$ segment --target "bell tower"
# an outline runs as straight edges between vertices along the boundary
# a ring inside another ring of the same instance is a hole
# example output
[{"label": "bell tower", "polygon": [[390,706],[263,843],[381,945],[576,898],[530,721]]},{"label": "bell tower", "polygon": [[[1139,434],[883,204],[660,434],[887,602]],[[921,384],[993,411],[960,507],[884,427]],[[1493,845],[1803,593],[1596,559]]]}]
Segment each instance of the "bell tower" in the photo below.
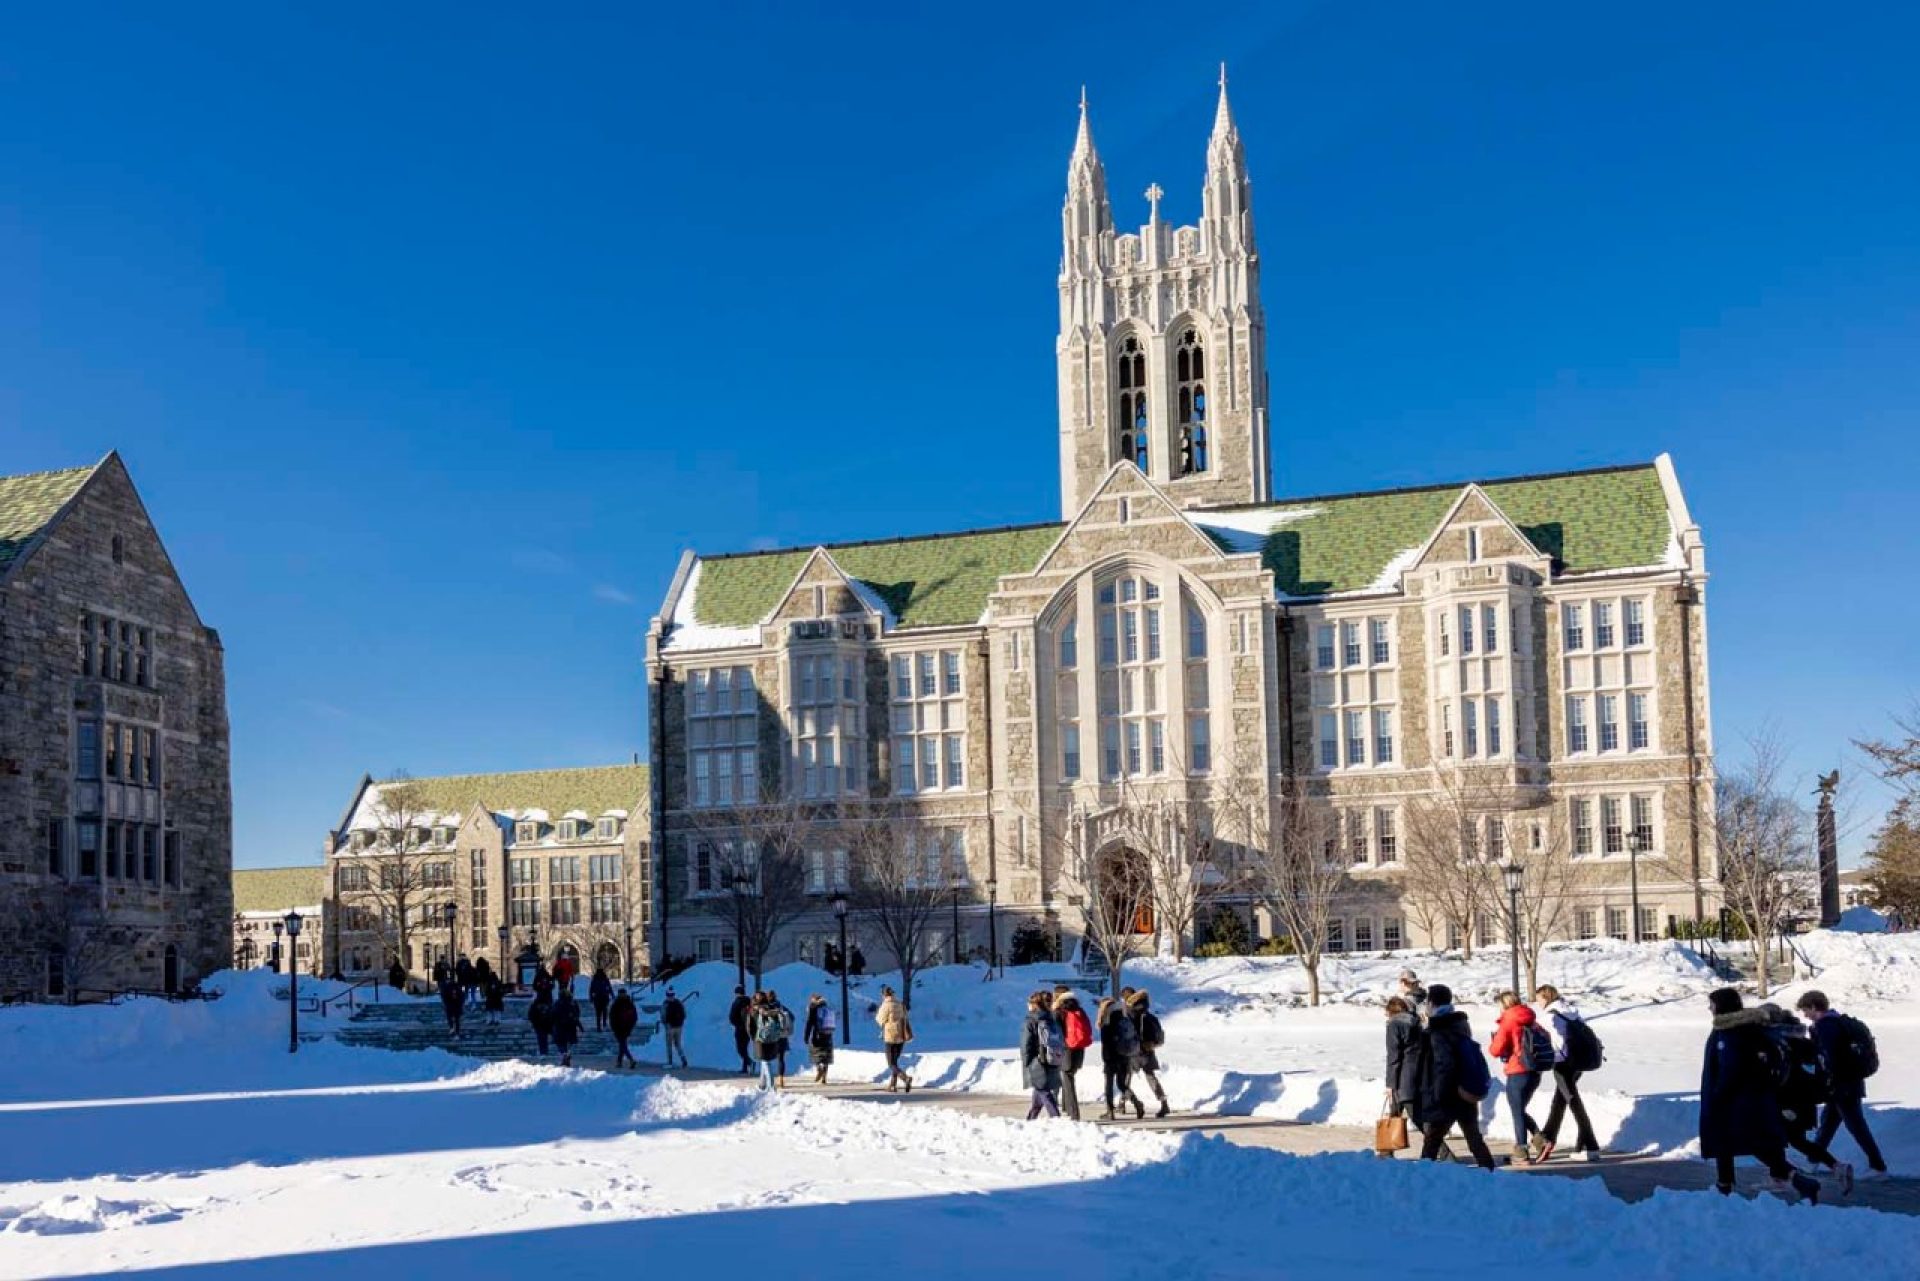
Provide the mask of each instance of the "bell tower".
[{"label": "bell tower", "polygon": [[1172,226],[1160,216],[1164,193],[1157,183],[1147,187],[1148,221],[1137,233],[1116,234],[1103,165],[1093,144],[1084,90],[1063,211],[1063,255],[1059,282],[1061,310],[1058,343],[1062,516],[1070,519],[1115,462],[1131,461],[1184,507],[1266,501],[1271,492],[1263,313],[1244,151],[1230,107],[1223,65],[1197,226]]}]

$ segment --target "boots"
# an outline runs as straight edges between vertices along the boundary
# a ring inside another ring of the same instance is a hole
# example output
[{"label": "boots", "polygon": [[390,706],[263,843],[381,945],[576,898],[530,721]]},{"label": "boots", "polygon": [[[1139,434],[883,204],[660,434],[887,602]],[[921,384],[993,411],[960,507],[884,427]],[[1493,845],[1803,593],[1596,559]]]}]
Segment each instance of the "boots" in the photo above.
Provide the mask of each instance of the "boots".
[{"label": "boots", "polygon": [[1142,1101],[1136,1095],[1130,1095],[1129,1100],[1134,1110],[1135,1120],[1144,1119],[1145,1111]]},{"label": "boots", "polygon": [[1149,1077],[1149,1083],[1158,1101],[1159,1106],[1155,1114],[1156,1118],[1164,1118],[1169,1115],[1170,1109],[1164,1090],[1157,1078]]}]

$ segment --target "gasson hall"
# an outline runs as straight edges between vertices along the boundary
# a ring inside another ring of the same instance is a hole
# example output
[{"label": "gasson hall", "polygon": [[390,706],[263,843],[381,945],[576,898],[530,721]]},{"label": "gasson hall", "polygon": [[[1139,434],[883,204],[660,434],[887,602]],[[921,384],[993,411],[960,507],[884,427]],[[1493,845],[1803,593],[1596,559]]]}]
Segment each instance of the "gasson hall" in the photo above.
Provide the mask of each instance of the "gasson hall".
[{"label": "gasson hall", "polygon": [[[875,821],[905,850],[912,881],[946,895],[925,923],[923,959],[1006,953],[1015,931],[1047,930],[1071,952],[1116,886],[1137,886],[1124,910],[1142,948],[1203,941],[1228,912],[1257,935],[1275,932],[1272,848],[1290,843],[1339,870],[1325,932],[1331,951],[1505,943],[1512,904],[1501,871],[1521,868],[1527,928],[1549,938],[1652,937],[1717,910],[1703,542],[1668,456],[1599,469],[1308,497],[1276,497],[1271,488],[1270,397],[1250,178],[1223,76],[1196,226],[1163,223],[1154,186],[1144,227],[1118,232],[1084,102],[1067,172],[1058,285],[1059,521],[768,551],[684,554],[649,636],[654,955],[732,958],[737,932],[728,903],[752,879],[775,826],[804,870],[800,904],[782,915],[766,961],[817,960],[837,933],[834,898],[855,889]],[[892,961],[866,930],[871,965]]]}]

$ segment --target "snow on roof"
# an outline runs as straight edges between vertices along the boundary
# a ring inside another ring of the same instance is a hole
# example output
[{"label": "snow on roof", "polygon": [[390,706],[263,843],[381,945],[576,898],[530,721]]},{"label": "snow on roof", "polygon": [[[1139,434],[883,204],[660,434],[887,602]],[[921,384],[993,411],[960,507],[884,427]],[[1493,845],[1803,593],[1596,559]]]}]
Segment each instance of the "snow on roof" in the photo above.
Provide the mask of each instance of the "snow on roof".
[{"label": "snow on roof", "polygon": [[1226,549],[1235,553],[1259,553],[1265,549],[1267,537],[1281,526],[1319,515],[1322,508],[1310,506],[1275,509],[1201,510],[1187,513],[1193,523],[1212,535]]},{"label": "snow on roof", "polygon": [[697,599],[706,563],[697,559],[677,601],[672,619],[672,627],[662,644],[663,650],[734,648],[757,645],[759,641],[758,625],[730,626],[702,624],[697,621]]}]

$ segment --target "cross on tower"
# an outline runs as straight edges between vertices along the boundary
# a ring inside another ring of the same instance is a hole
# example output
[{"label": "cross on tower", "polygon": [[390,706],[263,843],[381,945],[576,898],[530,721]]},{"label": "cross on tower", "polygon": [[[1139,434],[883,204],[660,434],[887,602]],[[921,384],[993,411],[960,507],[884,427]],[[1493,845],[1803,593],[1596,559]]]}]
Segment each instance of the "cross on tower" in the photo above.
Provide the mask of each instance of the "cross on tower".
[{"label": "cross on tower", "polygon": [[1158,204],[1164,195],[1164,190],[1156,183],[1152,183],[1144,194],[1150,203],[1150,222],[1159,222]]}]

